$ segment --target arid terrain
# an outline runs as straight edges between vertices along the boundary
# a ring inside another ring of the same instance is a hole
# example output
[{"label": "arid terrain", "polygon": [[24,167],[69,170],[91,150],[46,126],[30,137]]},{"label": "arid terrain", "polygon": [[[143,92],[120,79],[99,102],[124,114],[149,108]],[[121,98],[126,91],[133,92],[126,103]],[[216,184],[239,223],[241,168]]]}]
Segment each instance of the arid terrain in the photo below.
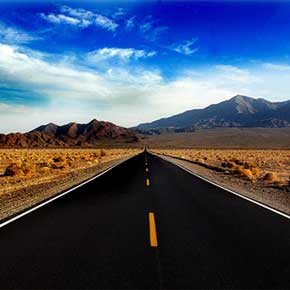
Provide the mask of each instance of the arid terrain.
[{"label": "arid terrain", "polygon": [[188,168],[194,172],[210,179],[228,188],[270,205],[285,212],[290,212],[290,150],[265,150],[229,149],[152,149],[153,152],[163,155],[178,158],[180,164]]},{"label": "arid terrain", "polygon": [[232,149],[278,149],[290,149],[290,128],[221,128],[215,129],[202,130],[194,132],[176,133],[167,133],[153,136],[147,135],[139,137],[141,143],[144,143],[153,148],[172,148],[170,149],[178,148],[215,149],[225,149],[223,148]]},{"label": "arid terrain", "polygon": [[2,149],[0,152],[0,219],[7,217],[75,185],[93,176],[117,162],[140,152],[138,149]]}]

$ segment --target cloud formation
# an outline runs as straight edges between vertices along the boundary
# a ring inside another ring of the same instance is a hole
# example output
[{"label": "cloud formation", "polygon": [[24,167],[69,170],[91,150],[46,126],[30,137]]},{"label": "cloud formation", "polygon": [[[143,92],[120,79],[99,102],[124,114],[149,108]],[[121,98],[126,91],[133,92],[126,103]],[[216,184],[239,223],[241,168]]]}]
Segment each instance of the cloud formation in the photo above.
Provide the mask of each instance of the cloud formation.
[{"label": "cloud formation", "polygon": [[199,50],[199,47],[194,47],[194,44],[197,42],[198,38],[193,38],[189,40],[186,40],[178,44],[174,44],[169,48],[176,52],[182,54],[187,55],[191,55],[195,53]]},{"label": "cloud formation", "polygon": [[150,51],[148,52],[144,50],[142,50],[131,48],[110,48],[106,47],[94,51],[89,53],[87,57],[90,62],[97,62],[113,58],[117,58],[123,61],[127,61],[130,59],[138,59],[143,58],[152,57],[156,55],[156,51]]},{"label": "cloud formation", "polygon": [[80,25],[82,26],[84,25],[81,25],[81,21],[79,19],[71,17],[61,14],[50,14],[46,15],[43,13],[40,14],[42,18],[52,23],[57,24],[65,24],[76,25]]},{"label": "cloud formation", "polygon": [[136,22],[136,16],[133,16],[131,17],[125,21],[125,28],[129,31],[133,29],[136,25],[135,20]]},{"label": "cloud formation", "polygon": [[83,9],[78,9],[72,8],[68,6],[62,6],[60,10],[60,14],[51,13],[47,15],[43,13],[39,14],[43,19],[49,22],[56,24],[66,24],[76,26],[81,28],[85,28],[89,26],[94,25],[110,31],[115,31],[119,25],[115,21],[103,15],[99,14]]},{"label": "cloud formation", "polygon": [[39,37],[33,36],[30,34],[20,29],[13,28],[8,26],[3,23],[0,22],[0,42],[4,43],[13,44],[11,43],[18,44],[23,44],[39,39]]},{"label": "cloud formation", "polygon": [[[109,69],[100,70],[97,66],[94,70],[74,63],[74,59],[62,63],[48,61],[45,57],[35,51],[24,52],[21,48],[5,44],[0,44],[0,90],[9,89],[26,91],[28,95],[35,95],[48,101],[49,106],[44,108],[38,105],[30,106],[25,96],[18,96],[18,105],[9,102],[9,95],[0,95],[0,122],[7,124],[6,131],[22,129],[24,125],[29,128],[47,121],[62,123],[73,120],[80,121],[87,121],[91,118],[96,117],[118,123],[125,126],[129,126],[167,116],[190,109],[201,107],[227,99],[239,93],[255,97],[271,97],[275,93],[281,97],[288,95],[290,73],[286,74],[285,71],[273,73],[272,68],[265,69],[265,64],[261,64],[254,70],[250,68],[246,69],[230,65],[215,65],[203,70],[195,71],[179,72],[175,78],[168,80],[157,70],[148,69],[138,66],[117,66],[111,65]],[[147,52],[130,49],[113,49],[108,48],[95,52],[106,57],[120,57],[125,59],[135,57],[143,57]],[[23,120],[27,121],[17,123],[16,120]],[[66,108],[65,112],[60,108]]]},{"label": "cloud formation", "polygon": [[139,26],[139,30],[144,39],[153,42],[159,39],[162,35],[164,33],[169,29],[167,26],[162,26],[158,25],[158,20],[152,19],[154,18],[150,15],[146,17],[144,21],[138,24]]}]

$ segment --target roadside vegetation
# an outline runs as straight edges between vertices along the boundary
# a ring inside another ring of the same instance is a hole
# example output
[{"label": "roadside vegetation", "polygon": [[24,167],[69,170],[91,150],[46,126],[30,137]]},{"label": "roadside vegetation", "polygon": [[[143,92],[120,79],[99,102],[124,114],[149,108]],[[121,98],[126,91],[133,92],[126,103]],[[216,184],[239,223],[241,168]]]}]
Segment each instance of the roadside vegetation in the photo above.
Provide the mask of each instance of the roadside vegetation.
[{"label": "roadside vegetation", "polygon": [[289,190],[290,184],[290,150],[246,150],[232,149],[234,150],[222,149],[183,149],[185,150],[177,149],[172,149],[168,150],[164,149],[155,149],[154,152],[188,160],[204,167],[220,172],[240,178],[246,179],[254,183],[258,182],[284,189]]},{"label": "roadside vegetation", "polygon": [[2,149],[0,152],[0,195],[25,187],[53,180],[61,179],[71,172],[95,166],[100,167],[105,163],[132,155],[139,151],[136,149]]}]

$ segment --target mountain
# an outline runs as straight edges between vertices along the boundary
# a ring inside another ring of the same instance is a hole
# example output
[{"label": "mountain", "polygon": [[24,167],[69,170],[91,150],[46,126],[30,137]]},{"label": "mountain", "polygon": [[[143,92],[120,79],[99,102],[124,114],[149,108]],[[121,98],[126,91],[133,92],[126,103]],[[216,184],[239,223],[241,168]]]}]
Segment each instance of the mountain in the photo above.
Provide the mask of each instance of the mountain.
[{"label": "mountain", "polygon": [[108,122],[94,120],[93,120],[87,124],[69,123],[65,125],[61,126],[51,123],[39,127],[29,132],[23,134],[21,133],[0,134],[0,147],[60,147],[81,146],[88,147],[107,142],[114,143],[126,143],[137,142],[138,139],[135,133],[127,129]]},{"label": "mountain", "polygon": [[140,132],[145,132],[153,134],[162,132],[163,131],[192,131],[200,129],[239,127],[266,127],[270,128],[283,127],[290,127],[290,101],[282,102],[270,102],[264,99],[256,99],[240,95],[238,95],[230,99],[217,104],[211,105],[203,109],[196,109],[187,111],[167,118],[163,118],[149,123],[144,123],[130,129]]}]

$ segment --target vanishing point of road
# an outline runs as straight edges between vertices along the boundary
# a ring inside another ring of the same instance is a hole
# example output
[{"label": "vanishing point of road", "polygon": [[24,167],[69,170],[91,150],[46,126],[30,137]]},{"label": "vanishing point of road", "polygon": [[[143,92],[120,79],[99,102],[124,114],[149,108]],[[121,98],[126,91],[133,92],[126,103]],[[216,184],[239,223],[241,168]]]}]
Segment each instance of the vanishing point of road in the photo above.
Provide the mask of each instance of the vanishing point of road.
[{"label": "vanishing point of road", "polygon": [[105,174],[7,225],[0,229],[0,289],[166,289],[214,289],[218,288],[259,289],[290,289],[290,220],[271,211],[232,194],[201,179],[146,151],[115,167]]}]

